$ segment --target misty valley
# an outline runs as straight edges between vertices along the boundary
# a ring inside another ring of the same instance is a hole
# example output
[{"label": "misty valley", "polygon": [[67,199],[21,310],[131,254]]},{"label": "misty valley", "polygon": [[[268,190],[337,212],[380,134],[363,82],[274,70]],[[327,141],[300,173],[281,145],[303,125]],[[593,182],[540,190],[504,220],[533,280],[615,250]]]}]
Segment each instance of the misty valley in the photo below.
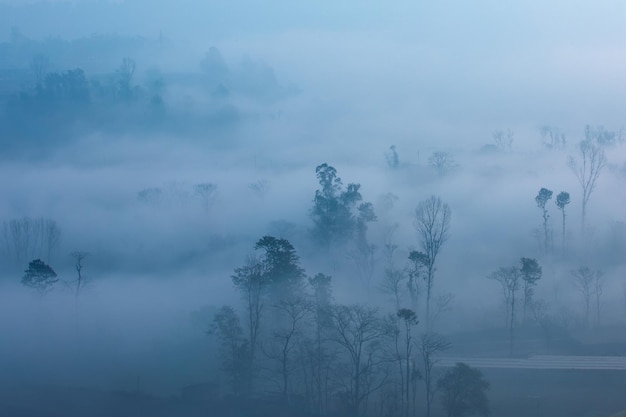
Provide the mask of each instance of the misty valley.
[{"label": "misty valley", "polygon": [[[479,4],[487,16],[466,8],[417,5],[402,1],[385,11],[371,1],[328,7],[240,3],[259,20],[244,18],[236,7],[192,1],[178,8],[145,0],[30,2],[0,1],[0,339],[0,417],[120,416],[313,417],[517,416],[617,417],[626,415],[626,194],[626,137],[622,111],[626,95],[620,82],[626,61],[611,32],[626,10],[610,0],[587,14],[608,23],[593,34],[571,24],[574,5],[551,32],[557,12],[549,6]],[[514,8],[518,12],[508,31],[503,29]]]}]

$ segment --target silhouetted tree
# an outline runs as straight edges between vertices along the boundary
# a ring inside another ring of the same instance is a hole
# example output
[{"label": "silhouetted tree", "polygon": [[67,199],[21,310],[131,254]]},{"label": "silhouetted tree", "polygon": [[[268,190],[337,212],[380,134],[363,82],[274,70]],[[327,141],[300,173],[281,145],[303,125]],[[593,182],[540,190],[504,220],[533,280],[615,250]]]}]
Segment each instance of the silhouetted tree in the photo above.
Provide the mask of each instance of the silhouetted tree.
[{"label": "silhouetted tree", "polygon": [[442,404],[446,412],[448,417],[463,417],[476,414],[486,416],[489,414],[489,403],[486,393],[489,388],[489,384],[478,369],[473,368],[463,363],[457,363],[454,368],[448,370],[438,382],[438,386],[442,393]]},{"label": "silhouetted tree", "polygon": [[249,257],[244,267],[236,268],[232,277],[233,284],[241,293],[245,301],[245,308],[247,315],[248,335],[247,366],[250,372],[247,391],[248,395],[252,395],[253,388],[256,354],[258,345],[265,300],[268,285],[267,275],[263,273],[263,263],[254,257]]},{"label": "silhouetted tree", "polygon": [[397,311],[397,316],[400,320],[403,326],[404,342],[403,350],[401,358],[404,362],[400,368],[401,374],[401,382],[403,406],[405,416],[409,417],[411,408],[410,404],[412,396],[412,391],[415,387],[416,380],[416,376],[414,367],[413,352],[414,347],[412,329],[417,326],[419,322],[416,314],[413,310],[407,309],[401,309]]},{"label": "silhouetted tree", "polygon": [[566,226],[566,217],[565,208],[570,202],[570,196],[568,192],[562,191],[557,195],[555,202],[558,208],[562,213],[562,251],[564,255],[565,253],[566,229],[565,224]]},{"label": "silhouetted tree", "polygon": [[580,183],[582,191],[582,210],[581,225],[583,236],[585,236],[585,227],[587,207],[590,197],[596,186],[599,177],[602,170],[606,164],[606,159],[604,151],[598,142],[595,141],[590,127],[586,125],[585,132],[585,139],[579,143],[578,150],[578,159],[570,155],[568,165]]},{"label": "silhouetted tree", "polygon": [[426,279],[426,323],[428,328],[430,323],[430,304],[434,279],[435,267],[436,260],[441,248],[449,237],[449,231],[451,216],[451,212],[448,204],[442,202],[440,198],[433,195],[428,199],[420,202],[415,211],[415,226],[420,247],[426,256],[425,261],[427,274]]},{"label": "silhouetted tree", "polygon": [[544,249],[547,254],[550,248],[550,236],[548,224],[549,215],[546,206],[547,202],[552,198],[553,192],[545,188],[541,188],[538,194],[535,198],[537,205],[542,211],[543,224],[544,236]]},{"label": "silhouetted tree", "polygon": [[[574,279],[575,286],[583,296],[585,325],[588,327],[590,326],[590,320],[589,320],[592,298],[596,290],[596,283],[600,280],[601,272],[592,270],[586,266],[582,266],[577,269],[570,271]],[[599,295],[598,297],[598,308],[599,306]]]},{"label": "silhouetted tree", "polygon": [[88,255],[88,253],[83,251],[75,251],[71,253],[71,255],[75,262],[75,267],[77,274],[76,280],[74,281],[75,293],[75,297],[77,301],[81,291],[86,283],[86,279],[82,272],[84,267],[83,261]]},{"label": "silhouetted tree", "polygon": [[231,306],[223,306],[214,317],[211,328],[208,333],[216,335],[220,342],[220,349],[222,357],[222,369],[230,380],[231,388],[234,395],[238,397],[248,394],[249,385],[249,381],[252,376],[250,366],[249,358],[250,354],[249,349],[249,341],[245,339],[244,334],[239,317]]},{"label": "silhouetted tree", "polygon": [[539,265],[536,259],[522,257],[520,262],[521,266],[520,270],[522,279],[524,283],[523,294],[524,298],[523,303],[523,322],[526,322],[528,308],[531,306],[534,293],[534,287],[541,278],[542,276],[542,269]]},{"label": "silhouetted tree", "polygon": [[384,383],[384,379],[379,379],[378,372],[379,368],[385,361],[382,355],[383,338],[385,334],[385,328],[376,308],[369,307],[362,305],[337,305],[332,308],[332,318],[333,326],[332,339],[347,353],[349,378],[345,386],[345,393],[349,416],[355,417],[362,414],[366,414],[364,407],[370,395],[381,387]]},{"label": "silhouetted tree", "polygon": [[49,66],[49,58],[42,54],[37,54],[31,59],[30,64],[30,68],[35,76],[35,82],[36,86],[41,86],[48,72]]},{"label": "silhouetted tree", "polygon": [[427,281],[428,277],[428,267],[429,261],[428,257],[425,253],[418,251],[411,251],[408,258],[410,262],[407,272],[408,277],[407,286],[413,310],[419,311],[419,309],[420,279]]},{"label": "silhouetted tree", "polygon": [[[314,225],[312,232],[313,238],[321,244],[327,247],[332,243],[342,243],[352,238],[357,226],[357,217],[354,212],[362,198],[359,184],[349,183],[345,190],[341,180],[337,175],[336,169],[325,163],[316,167],[316,173],[321,189],[316,190],[311,215]],[[365,206],[363,210],[369,210]],[[372,221],[364,219],[364,221]]]},{"label": "silhouetted tree", "polygon": [[488,276],[488,278],[499,282],[501,285],[506,314],[506,322],[509,332],[509,347],[511,356],[513,352],[514,340],[515,314],[515,309],[516,293],[520,285],[521,274],[519,268],[515,267],[500,267],[499,269]]},{"label": "silhouetted tree", "polygon": [[435,376],[433,370],[437,362],[437,355],[449,349],[451,345],[445,338],[438,334],[433,332],[428,332],[422,335],[419,345],[419,349],[422,357],[423,369],[423,375],[425,387],[426,411],[426,417],[430,417],[432,404],[437,388]]},{"label": "silhouetted tree", "polygon": [[51,290],[54,285],[58,280],[56,272],[48,265],[39,259],[37,259],[30,262],[22,277],[21,281],[23,285],[34,289],[41,294],[43,294]]}]

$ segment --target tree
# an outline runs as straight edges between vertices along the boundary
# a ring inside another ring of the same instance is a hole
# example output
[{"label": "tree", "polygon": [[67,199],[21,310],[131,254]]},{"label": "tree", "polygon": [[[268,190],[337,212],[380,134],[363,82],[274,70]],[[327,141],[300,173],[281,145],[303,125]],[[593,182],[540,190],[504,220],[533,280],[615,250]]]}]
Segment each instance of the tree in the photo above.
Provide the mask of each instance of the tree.
[{"label": "tree", "polygon": [[293,356],[292,352],[297,345],[297,339],[301,336],[303,323],[307,318],[311,311],[311,305],[308,299],[302,295],[295,295],[287,299],[283,299],[273,306],[278,314],[280,324],[276,325],[272,335],[274,347],[270,352],[266,352],[267,356],[278,364],[278,373],[280,377],[281,392],[283,400],[288,404],[290,399],[291,378],[293,371]]},{"label": "tree", "polygon": [[511,129],[507,129],[507,131],[500,130],[496,130],[492,135],[495,143],[497,147],[501,150],[511,150],[514,137],[514,133]]},{"label": "tree", "polygon": [[544,232],[544,249],[547,254],[550,248],[550,236],[548,224],[549,215],[546,206],[547,202],[552,198],[553,192],[545,188],[541,188],[538,194],[535,198],[536,203],[538,207],[542,210],[543,226]]},{"label": "tree", "polygon": [[449,231],[451,216],[451,212],[448,204],[443,203],[439,197],[433,195],[428,199],[420,202],[415,211],[415,226],[420,246],[425,256],[424,259],[427,273],[426,278],[426,322],[428,327],[430,323],[430,304],[435,270],[435,262],[441,248],[449,237]]},{"label": "tree", "polygon": [[323,414],[327,413],[330,394],[328,388],[330,377],[332,358],[325,345],[326,337],[332,326],[332,307],[331,309],[332,298],[331,277],[320,273],[308,279],[309,285],[312,291],[314,324],[314,341],[305,347],[305,355],[310,365],[312,402],[314,411],[318,414]]},{"label": "tree", "polygon": [[579,153],[578,158],[569,157],[568,165],[577,178],[582,189],[582,209],[581,226],[583,237],[585,236],[585,227],[587,207],[590,197],[596,186],[599,177],[602,170],[606,164],[606,157],[603,149],[598,142],[594,140],[592,132],[589,126],[585,127],[585,139],[579,143],[578,149]]},{"label": "tree", "polygon": [[362,414],[366,414],[364,407],[370,395],[383,385],[384,380],[376,379],[378,369],[384,362],[381,352],[382,339],[385,335],[385,328],[376,308],[369,307],[362,305],[337,305],[332,308],[333,340],[347,353],[349,378],[345,386],[346,399],[349,416],[355,417]]},{"label": "tree", "polygon": [[251,377],[248,358],[249,358],[249,341],[245,339],[239,317],[231,306],[223,306],[214,317],[212,325],[208,333],[216,335],[220,342],[221,353],[223,360],[222,368],[230,380],[232,392],[236,396],[241,396],[245,394],[248,388],[249,381]]},{"label": "tree", "polygon": [[537,284],[537,282],[542,276],[542,269],[536,259],[522,257],[520,261],[521,262],[521,266],[520,270],[522,279],[524,283],[523,294],[524,297],[523,302],[523,322],[526,322],[528,308],[531,306],[534,293],[533,287]]},{"label": "tree", "polygon": [[[574,284],[581,294],[583,298],[584,306],[584,316],[585,326],[589,327],[590,323],[589,319],[591,306],[592,298],[596,293],[596,287],[600,282],[600,295],[601,293],[601,281],[600,281],[602,273],[599,271],[593,271],[587,266],[582,266],[577,269],[570,272],[574,278]],[[598,315],[599,313],[599,294],[597,299]]]},{"label": "tree", "polygon": [[430,417],[432,402],[437,389],[437,387],[433,373],[433,369],[437,362],[436,355],[449,349],[451,344],[444,339],[441,335],[431,332],[426,332],[421,338],[419,348],[422,358],[423,366],[424,370],[423,374],[425,387],[426,411],[426,417]]},{"label": "tree", "polygon": [[46,76],[48,72],[49,66],[49,58],[42,54],[36,54],[30,62],[30,68],[33,73],[35,77],[36,86],[41,86],[43,83]]},{"label": "tree", "polygon": [[263,280],[273,292],[273,296],[278,298],[287,297],[300,290],[305,276],[304,270],[300,267],[299,258],[293,246],[287,239],[270,236],[263,236],[255,245],[254,250],[263,250],[264,254],[260,259],[262,270]]},{"label": "tree", "polygon": [[500,267],[499,269],[488,276],[488,278],[496,281],[501,284],[502,291],[505,307],[506,314],[505,315],[506,322],[509,332],[509,348],[511,356],[513,352],[514,340],[515,312],[516,293],[519,288],[521,275],[520,270],[516,267]]},{"label": "tree", "polygon": [[562,213],[562,251],[564,255],[565,253],[566,228],[565,225],[566,217],[565,208],[570,202],[570,194],[562,190],[557,196],[555,202],[558,208]]},{"label": "tree", "polygon": [[427,280],[427,270],[429,261],[428,257],[425,253],[418,251],[411,251],[408,258],[410,262],[407,272],[408,278],[407,287],[411,301],[411,305],[414,310],[418,311],[420,288],[419,279]]},{"label": "tree", "polygon": [[216,199],[218,186],[213,183],[198,183],[193,186],[194,195],[198,197],[201,201],[204,210],[209,211],[215,200]]},{"label": "tree", "polygon": [[553,150],[557,150],[565,148],[566,143],[566,139],[565,134],[561,132],[557,127],[545,125],[541,127],[540,132],[542,140],[542,144],[548,149]]},{"label": "tree", "polygon": [[84,259],[88,256],[88,252],[79,251],[75,251],[71,253],[72,258],[74,258],[75,262],[75,268],[77,272],[77,277],[75,281],[75,296],[76,300],[78,300],[80,293],[86,282],[86,280],[82,272],[84,266],[83,263]]},{"label": "tree", "polygon": [[23,285],[34,289],[41,294],[43,294],[51,290],[54,285],[58,280],[56,272],[48,265],[39,259],[35,259],[29,263],[28,269],[25,270],[21,281]]},{"label": "tree", "polygon": [[489,388],[489,384],[483,377],[482,373],[477,369],[471,367],[464,363],[457,363],[455,367],[446,372],[443,377],[439,379],[438,386],[442,392],[442,403],[448,417],[463,417],[475,414],[486,416],[489,414],[489,404],[486,392]]},{"label": "tree", "polygon": [[245,266],[235,269],[234,274],[231,278],[236,288],[241,292],[244,299],[247,316],[248,333],[247,364],[250,373],[247,383],[247,394],[251,395],[253,390],[254,368],[262,317],[265,303],[265,295],[268,286],[267,277],[263,272],[263,265],[256,257],[249,257]]},{"label": "tree", "polygon": [[398,169],[400,164],[399,162],[399,158],[397,150],[395,145],[391,145],[393,146],[390,146],[389,150],[385,155],[388,167],[393,170]]},{"label": "tree", "polygon": [[429,164],[434,168],[439,176],[442,177],[457,167],[457,165],[450,153],[438,151],[433,153],[428,160]]},{"label": "tree", "polygon": [[385,253],[387,260],[383,273],[383,278],[380,287],[381,292],[392,296],[394,302],[395,310],[398,311],[401,307],[402,294],[401,285],[405,278],[406,278],[404,272],[400,269],[396,268],[393,262],[393,256],[397,248],[397,245],[391,244],[385,244]]},{"label": "tree", "polygon": [[[314,204],[310,214],[314,224],[312,232],[313,238],[321,244],[327,247],[332,243],[342,243],[352,238],[357,228],[357,217],[354,212],[362,198],[359,184],[350,183],[344,190],[342,181],[337,175],[336,169],[325,163],[316,167],[316,173],[321,189],[316,190],[313,202]],[[375,216],[368,219],[362,219],[366,222],[375,220]]]},{"label": "tree", "polygon": [[125,59],[124,57],[120,66],[116,71],[118,76],[119,88],[119,94],[122,99],[127,100],[132,99],[132,80],[135,72],[136,66],[135,61],[131,59],[126,57]]},{"label": "tree", "polygon": [[415,373],[413,369],[412,370],[413,364],[412,354],[414,345],[413,342],[412,329],[417,326],[419,322],[416,314],[413,310],[407,309],[399,309],[397,312],[397,316],[401,321],[404,326],[404,343],[402,355],[405,363],[400,367],[403,392],[402,397],[404,405],[405,415],[408,417],[410,412],[410,408],[411,388],[415,386],[416,378],[414,378]]}]

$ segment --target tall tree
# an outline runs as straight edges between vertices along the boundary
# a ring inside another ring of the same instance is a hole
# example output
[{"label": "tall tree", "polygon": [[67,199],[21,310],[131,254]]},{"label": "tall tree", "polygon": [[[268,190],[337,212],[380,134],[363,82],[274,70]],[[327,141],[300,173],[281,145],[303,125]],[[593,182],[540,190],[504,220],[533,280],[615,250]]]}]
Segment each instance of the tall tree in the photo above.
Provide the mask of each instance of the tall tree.
[{"label": "tall tree", "polygon": [[447,371],[442,378],[438,380],[438,385],[442,392],[442,403],[448,417],[464,417],[470,415],[477,414],[485,416],[489,416],[489,403],[486,393],[489,388],[489,384],[478,369],[473,368],[464,363],[457,363],[454,368]]},{"label": "tall tree", "polygon": [[543,224],[544,236],[544,249],[547,254],[550,248],[550,236],[548,224],[549,214],[546,206],[548,201],[552,198],[553,192],[545,188],[541,188],[538,193],[535,199],[537,205],[542,211]]},{"label": "tall tree", "polygon": [[566,230],[566,217],[565,208],[570,202],[570,194],[562,190],[557,196],[555,202],[558,208],[562,213],[562,253],[565,254]]},{"label": "tall tree", "polygon": [[412,329],[418,325],[419,321],[415,312],[409,309],[399,309],[397,315],[404,327],[403,331],[404,335],[404,343],[402,355],[403,357],[403,366],[400,368],[401,372],[403,393],[402,394],[403,406],[406,417],[409,417],[411,408],[410,406],[411,392],[415,385],[416,378],[413,378],[414,373],[413,369],[413,349],[414,347]]},{"label": "tall tree", "polygon": [[520,271],[521,273],[521,277],[524,283],[523,294],[523,322],[526,323],[527,312],[532,303],[534,292],[534,287],[542,276],[542,269],[536,259],[522,257],[520,261],[521,265]]},{"label": "tall tree", "polygon": [[449,237],[449,232],[451,216],[451,212],[449,206],[438,197],[433,195],[428,199],[420,202],[415,211],[415,226],[420,247],[425,255],[426,275],[426,324],[428,328],[430,324],[430,306],[434,276],[436,259],[442,247]]},{"label": "tall tree", "polygon": [[247,366],[250,371],[246,390],[248,395],[252,395],[253,389],[256,352],[258,345],[265,300],[268,284],[267,279],[267,275],[263,273],[263,264],[256,257],[249,257],[244,267],[236,268],[231,278],[235,286],[241,293],[245,301],[245,309],[247,314],[248,340],[249,346],[247,350]]},{"label": "tall tree", "polygon": [[606,158],[605,153],[602,147],[594,137],[593,132],[589,126],[585,127],[585,139],[579,143],[578,150],[578,157],[569,156],[568,165],[577,178],[582,190],[582,209],[581,226],[583,237],[585,236],[585,231],[587,207],[590,197],[596,186],[599,177],[602,170],[606,164]]},{"label": "tall tree", "polygon": [[504,300],[506,315],[506,324],[509,331],[509,351],[512,356],[514,344],[514,336],[516,303],[516,292],[519,290],[521,275],[519,268],[515,267],[501,267],[487,277],[500,283]]},{"label": "tall tree", "polygon": [[[592,299],[596,290],[596,283],[600,281],[601,271],[593,271],[587,266],[582,266],[577,269],[570,271],[574,279],[575,286],[582,295],[584,304],[584,319],[586,328],[590,326],[590,315]],[[599,297],[597,300],[599,305]]]},{"label": "tall tree", "polygon": [[383,385],[384,380],[377,378],[377,372],[379,368],[385,361],[381,354],[382,339],[385,335],[385,328],[376,308],[369,307],[362,305],[339,305],[332,308],[333,331],[333,339],[347,354],[349,374],[349,381],[345,384],[347,397],[348,415],[352,417],[366,414],[365,406],[370,395]]},{"label": "tall tree", "polygon": [[284,295],[301,289],[305,275],[303,268],[300,267],[299,258],[293,246],[287,239],[270,236],[263,236],[255,245],[255,250],[262,250],[264,253],[260,260],[265,281],[278,296]]},{"label": "tall tree", "polygon": [[251,377],[248,358],[249,356],[249,342],[244,336],[244,332],[241,325],[239,317],[231,306],[223,306],[214,317],[211,327],[208,333],[216,335],[220,342],[220,351],[222,358],[222,369],[230,380],[232,392],[237,398],[247,394],[248,384]]},{"label": "tall tree", "polygon": [[74,283],[75,291],[75,297],[77,301],[79,299],[80,293],[84,286],[86,282],[86,278],[83,273],[84,264],[83,263],[85,259],[88,255],[88,253],[83,251],[75,251],[71,253],[72,258],[74,258],[77,275],[76,279]]},{"label": "tall tree", "polygon": [[436,393],[437,388],[435,376],[433,372],[437,361],[437,355],[447,350],[451,347],[451,344],[440,335],[433,332],[428,332],[423,334],[420,341],[419,348],[422,357],[423,365],[423,375],[425,387],[426,411],[426,417],[430,417],[432,402]]}]

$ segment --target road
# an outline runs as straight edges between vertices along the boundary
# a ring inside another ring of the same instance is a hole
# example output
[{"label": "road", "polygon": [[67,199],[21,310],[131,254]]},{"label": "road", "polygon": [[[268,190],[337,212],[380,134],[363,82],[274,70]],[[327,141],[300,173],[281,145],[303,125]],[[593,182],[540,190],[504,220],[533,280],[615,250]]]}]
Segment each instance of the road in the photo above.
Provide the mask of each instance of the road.
[{"label": "road", "polygon": [[441,357],[437,359],[436,366],[445,367],[452,367],[458,362],[462,362],[477,368],[512,368],[519,369],[566,369],[589,370],[621,370],[626,371],[626,357],[616,356],[561,356],[540,355],[527,358],[515,358],[461,357]]}]

